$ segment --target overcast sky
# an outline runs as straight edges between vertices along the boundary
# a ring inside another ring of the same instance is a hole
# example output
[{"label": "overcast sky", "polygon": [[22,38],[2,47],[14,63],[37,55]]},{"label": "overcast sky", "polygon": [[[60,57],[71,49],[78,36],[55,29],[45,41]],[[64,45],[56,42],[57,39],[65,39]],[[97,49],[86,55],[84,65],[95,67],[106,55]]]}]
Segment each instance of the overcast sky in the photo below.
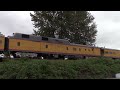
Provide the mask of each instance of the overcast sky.
[{"label": "overcast sky", "polygon": [[[97,25],[97,29],[98,31],[97,36],[96,45],[100,47],[104,47],[105,46],[106,48],[119,49],[120,49],[120,11],[92,11],[91,13],[95,18],[94,22],[95,21]],[[0,11],[0,32],[6,36],[11,35],[16,32],[22,33],[29,34],[33,33],[33,27],[32,23],[34,22],[31,22],[30,11]]]}]

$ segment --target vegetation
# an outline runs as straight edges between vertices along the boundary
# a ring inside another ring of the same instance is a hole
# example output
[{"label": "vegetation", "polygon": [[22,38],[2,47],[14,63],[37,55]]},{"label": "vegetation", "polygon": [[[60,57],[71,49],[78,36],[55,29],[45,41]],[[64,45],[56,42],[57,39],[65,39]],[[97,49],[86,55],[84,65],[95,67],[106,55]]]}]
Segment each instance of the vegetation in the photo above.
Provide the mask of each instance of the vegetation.
[{"label": "vegetation", "polygon": [[97,58],[95,59],[77,60],[31,60],[27,59],[9,60],[5,60],[2,62],[0,62],[0,79],[99,79],[112,78],[116,73],[120,73],[120,62],[119,60],[115,60],[102,58]]},{"label": "vegetation", "polygon": [[94,21],[94,17],[92,16],[90,12],[86,11],[34,11],[34,14],[30,13],[31,19],[33,22],[33,24],[36,29],[35,31],[34,29],[34,34],[37,35],[39,35],[47,37],[55,37],[55,35],[59,35],[59,38],[62,39],[66,39],[70,41],[72,43],[88,45],[94,45],[95,43],[97,30],[96,29],[96,25]]}]

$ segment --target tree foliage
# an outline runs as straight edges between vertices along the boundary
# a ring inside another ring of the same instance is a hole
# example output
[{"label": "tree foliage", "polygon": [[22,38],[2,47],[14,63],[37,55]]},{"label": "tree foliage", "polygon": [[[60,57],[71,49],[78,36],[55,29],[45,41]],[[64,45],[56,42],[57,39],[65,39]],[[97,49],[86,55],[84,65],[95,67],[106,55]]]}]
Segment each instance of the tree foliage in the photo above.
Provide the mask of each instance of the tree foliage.
[{"label": "tree foliage", "polygon": [[70,41],[71,43],[82,44],[87,45],[85,44],[93,45],[95,43],[97,31],[95,21],[94,23],[94,18],[91,14],[90,12],[86,11],[34,11],[34,14],[30,13],[31,19],[34,23],[33,24],[36,29],[35,31],[34,29],[34,34],[37,35],[39,35],[49,37],[55,37],[55,34],[58,34],[60,39],[66,39]]}]

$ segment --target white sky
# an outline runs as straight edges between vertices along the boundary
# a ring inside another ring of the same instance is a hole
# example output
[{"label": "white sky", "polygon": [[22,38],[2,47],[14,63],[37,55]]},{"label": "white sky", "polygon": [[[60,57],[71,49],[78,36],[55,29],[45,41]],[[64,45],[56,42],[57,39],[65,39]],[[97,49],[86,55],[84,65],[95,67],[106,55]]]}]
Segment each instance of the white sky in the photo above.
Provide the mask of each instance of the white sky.
[{"label": "white sky", "polygon": [[[97,25],[98,34],[97,32],[97,34],[96,45],[100,47],[104,47],[105,46],[107,48],[120,49],[120,41],[119,43],[120,37],[120,11],[91,11],[91,13],[95,18],[94,22],[95,21]],[[32,11],[0,11],[0,32],[6,36],[11,35],[16,32],[22,33],[29,34],[33,33],[33,27],[32,23],[34,22],[31,21],[30,12]]]},{"label": "white sky", "polygon": [[91,13],[95,18],[94,22],[95,21],[97,25],[98,34],[97,32],[97,39],[96,44],[101,47],[105,47],[104,46],[108,48],[119,49],[120,49],[120,41],[119,43],[120,37],[120,11],[92,11]]}]

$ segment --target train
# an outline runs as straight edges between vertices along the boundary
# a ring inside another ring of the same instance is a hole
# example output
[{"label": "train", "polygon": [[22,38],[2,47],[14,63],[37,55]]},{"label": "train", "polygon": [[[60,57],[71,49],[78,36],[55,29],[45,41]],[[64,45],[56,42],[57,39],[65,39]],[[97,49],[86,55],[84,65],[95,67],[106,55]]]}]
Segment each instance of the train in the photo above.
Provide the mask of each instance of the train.
[{"label": "train", "polygon": [[98,57],[106,57],[114,59],[120,59],[120,50],[105,48],[101,47],[97,47],[93,46],[85,45],[70,43],[68,40],[55,38],[41,36],[37,36],[28,34],[18,33],[13,33],[13,35],[11,36],[5,37],[4,35],[0,35],[0,57],[3,58],[5,57],[5,52],[9,53],[8,56],[14,58],[28,57],[31,58],[41,58],[41,57],[45,59],[54,59],[52,58],[61,59],[66,59],[64,58],[71,59],[87,58]]}]

